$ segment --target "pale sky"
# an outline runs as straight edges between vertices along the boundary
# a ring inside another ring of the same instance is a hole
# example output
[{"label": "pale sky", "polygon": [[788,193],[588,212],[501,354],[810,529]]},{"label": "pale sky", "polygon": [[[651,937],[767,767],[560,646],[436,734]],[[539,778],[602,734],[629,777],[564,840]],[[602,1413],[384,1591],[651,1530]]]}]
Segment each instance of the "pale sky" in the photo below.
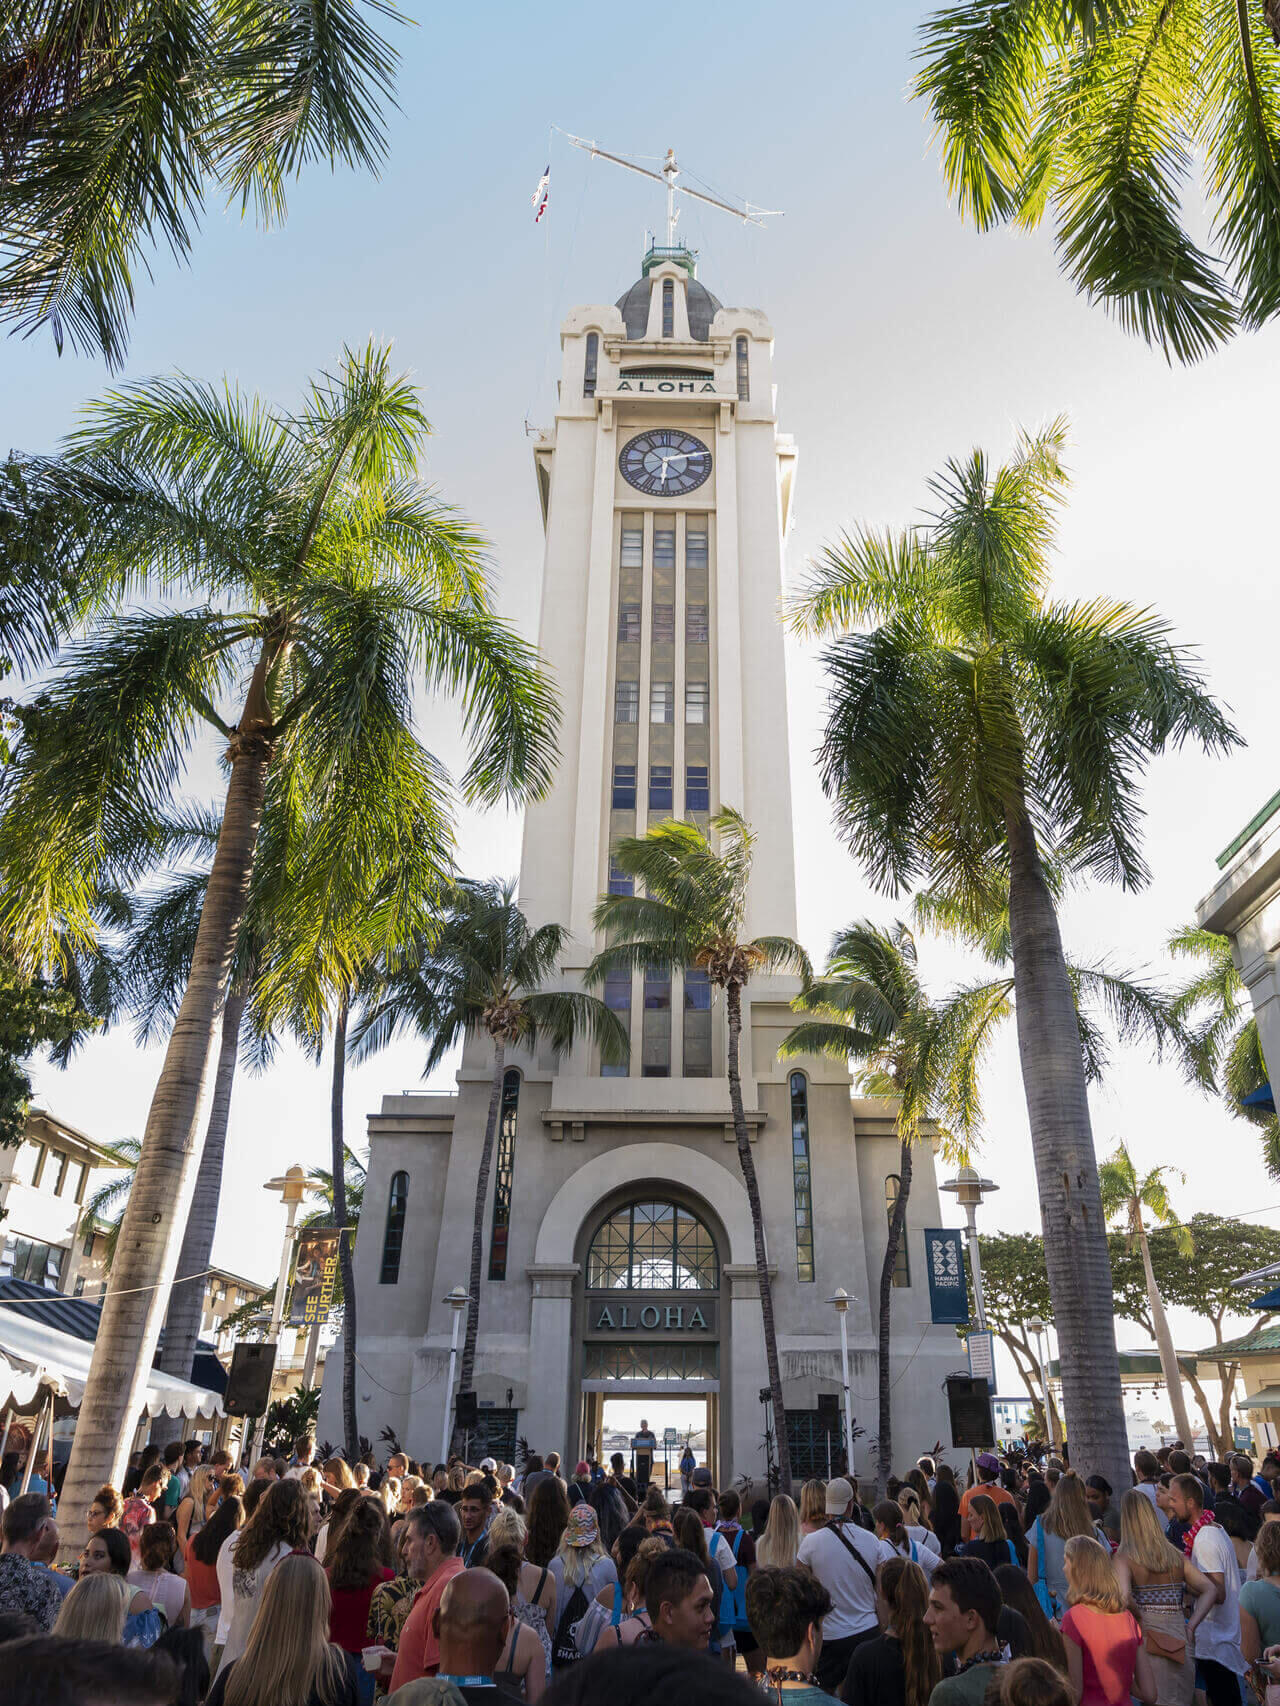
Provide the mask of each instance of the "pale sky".
[{"label": "pale sky", "polygon": [[[1192,371],[1173,369],[1078,298],[1056,270],[1050,234],[976,236],[948,208],[923,109],[905,100],[920,6],[718,4],[671,14],[571,5],[440,8],[399,39],[405,58],[390,161],[381,181],[311,172],[292,192],[288,226],[267,234],[215,211],[186,272],[157,257],[154,283],[141,286],[129,376],[171,369],[234,380],[287,406],[345,342],[388,337],[421,386],[437,433],[426,474],[492,538],[502,609],[530,633],[536,622],[542,538],[525,419],[546,425],[553,415],[558,322],[574,304],[615,300],[638,274],[646,230],[662,218],[662,192],[549,136],[553,123],[615,151],[658,157],[667,147],[714,189],[786,211],[760,232],[688,203],[680,230],[701,253],[700,276],[722,301],[763,307],[775,327],[780,421],[801,449],[788,573],[847,523],[907,521],[942,461],[979,443],[1000,457],[1018,429],[1066,411],[1072,422],[1074,489],[1055,584],[1063,597],[1113,596],[1156,607],[1192,645],[1249,744],[1226,761],[1174,753],[1153,766],[1146,793],[1150,888],[1132,897],[1094,887],[1071,899],[1063,919],[1069,953],[1158,969],[1164,937],[1188,919],[1215,876],[1214,857],[1278,786],[1273,647],[1280,605],[1274,562],[1274,403],[1280,371],[1280,329],[1244,338]],[[1141,1167],[1165,1161],[1187,1170],[1178,1206],[1280,1222],[1280,1186],[1266,1180],[1252,1133],[1140,1054],[1125,1054],[1093,1104],[1099,1154],[1123,1136]],[[286,1050],[268,1077],[237,1085],[216,1260],[263,1281],[275,1271],[283,1213],[259,1186],[291,1162],[328,1158],[327,1073]],[[834,928],[864,915],[888,921],[907,905],[876,895],[833,835],[811,760],[823,709],[813,648],[788,643],[801,938],[820,958]],[[37,1068],[39,1100],[102,1140],[141,1132],[159,1061],[120,1032],[91,1044],[67,1073]],[[3,344],[0,444],[48,451],[109,378],[99,363],[55,355],[43,339]],[[981,1224],[1013,1231],[1037,1225],[1034,1177],[1012,1033],[991,1062],[983,1166],[1002,1186]],[[422,1051],[404,1043],[349,1078],[348,1141],[362,1149],[365,1119],[384,1093],[418,1085]],[[520,841],[515,817],[467,815],[462,822],[462,866],[475,874],[515,870]],[[967,970],[961,956],[931,947],[924,960],[939,989]],[[549,156],[552,165],[550,214],[535,230],[529,198]],[[430,714],[453,754],[447,716]]]}]

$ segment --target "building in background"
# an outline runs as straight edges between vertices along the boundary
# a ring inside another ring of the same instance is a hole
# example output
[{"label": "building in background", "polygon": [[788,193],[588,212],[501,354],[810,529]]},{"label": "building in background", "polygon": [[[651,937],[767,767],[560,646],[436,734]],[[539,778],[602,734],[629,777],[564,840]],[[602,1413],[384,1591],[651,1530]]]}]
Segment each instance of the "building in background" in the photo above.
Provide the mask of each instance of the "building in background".
[{"label": "building in background", "polygon": [[[673,815],[703,824],[723,804],[740,809],[759,836],[745,934],[797,932],[783,631],[778,617],[797,448],[777,427],[772,327],[758,309],[724,307],[698,278],[689,249],[650,247],[639,277],[614,306],[577,307],[563,323],[556,423],[533,440],[534,462],[546,536],[539,643],[563,699],[562,758],[552,794],[525,814],[519,897],[533,925],[558,920],[573,933],[561,975],[574,988],[596,947],[591,918],[601,892],[627,892],[610,844]],[[523,1051],[509,1056],[486,1220],[475,1387],[482,1415],[469,1449],[512,1458],[516,1437],[574,1460],[607,1432],[606,1400],[687,1397],[705,1402],[707,1455],[719,1484],[763,1473],[766,1369],[751,1220],[730,1126],[724,1010],[702,975],[638,972],[608,979],[603,996],[631,1030],[630,1068],[604,1068],[585,1043],[563,1061]],[[898,1148],[889,1104],[855,1100],[842,1063],[778,1061],[797,984],[778,976],[753,983],[744,1000],[743,1089],[763,1200],[794,1475],[822,1474],[841,1441],[839,1319],[827,1300],[839,1285],[849,1291],[852,1406],[859,1426],[874,1435],[877,1411],[873,1309],[897,1179]],[[477,1167],[490,1095],[489,1046],[481,1039],[464,1049],[456,1095],[388,1095],[370,1121],[371,1157],[354,1263],[360,1322],[359,1430],[373,1440],[388,1426],[413,1455],[433,1456],[445,1421],[451,1316],[445,1294],[467,1281]],[[932,1158],[919,1155],[892,1309],[895,1455],[908,1462],[948,1433],[942,1379],[963,1361],[952,1329],[931,1326],[922,1229],[941,1220]],[[333,1357],[320,1413],[320,1436],[340,1438],[340,1356]]]},{"label": "building in background", "polygon": [[0,1277],[27,1281],[67,1295],[97,1295],[102,1277],[101,1241],[78,1235],[84,1202],[94,1189],[96,1171],[118,1171],[118,1162],[100,1144],[41,1108],[33,1108],[28,1115],[22,1142],[14,1148],[0,1149]]},{"label": "building in background", "polygon": [[1230,938],[1234,962],[1249,992],[1257,1021],[1263,1055],[1272,1073],[1280,1070],[1280,977],[1280,793],[1276,793],[1217,858],[1220,878],[1196,909],[1199,926]]}]

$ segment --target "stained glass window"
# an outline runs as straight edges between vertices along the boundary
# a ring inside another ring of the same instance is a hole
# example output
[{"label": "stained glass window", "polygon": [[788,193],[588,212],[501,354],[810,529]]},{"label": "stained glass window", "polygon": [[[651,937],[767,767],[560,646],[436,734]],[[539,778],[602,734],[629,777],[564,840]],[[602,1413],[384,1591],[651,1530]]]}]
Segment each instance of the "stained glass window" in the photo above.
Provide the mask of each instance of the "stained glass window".
[{"label": "stained glass window", "polygon": [[815,1280],[812,1210],[812,1184],[810,1164],[809,1120],[806,1075],[797,1072],[792,1074],[790,1080],[794,1195],[797,1259],[797,1276],[800,1282],[809,1283]]},{"label": "stained glass window", "polygon": [[674,1381],[718,1378],[718,1346],[713,1343],[587,1343],[584,1354],[584,1378],[598,1380]]},{"label": "stained glass window", "polygon": [[380,1284],[396,1284],[398,1280],[406,1216],[409,1179],[407,1172],[399,1171],[393,1175],[390,1186],[380,1276]]},{"label": "stained glass window", "polygon": [[670,1202],[642,1202],[619,1207],[602,1225],[593,1239],[588,1258],[587,1286],[594,1290],[717,1290],[719,1286],[718,1256],[710,1231],[690,1210]]},{"label": "stained glass window", "polygon": [[490,1249],[489,1280],[504,1281],[506,1274],[520,1080],[520,1073],[513,1068],[504,1074],[499,1122],[495,1174],[495,1189]]},{"label": "stained glass window", "polygon": [[663,280],[662,307],[662,336],[668,338],[673,336],[674,328],[674,288],[672,279]]}]

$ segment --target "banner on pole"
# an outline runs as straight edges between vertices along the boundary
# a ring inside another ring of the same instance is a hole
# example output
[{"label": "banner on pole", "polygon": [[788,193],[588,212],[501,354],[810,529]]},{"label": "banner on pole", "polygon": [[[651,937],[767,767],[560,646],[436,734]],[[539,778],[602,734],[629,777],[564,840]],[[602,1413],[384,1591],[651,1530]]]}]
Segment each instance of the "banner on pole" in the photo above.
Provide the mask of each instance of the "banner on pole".
[{"label": "banner on pole", "polygon": [[932,1323],[938,1324],[965,1325],[969,1320],[966,1267],[963,1246],[964,1233],[958,1229],[925,1229],[924,1235],[928,1265],[928,1276]]},{"label": "banner on pole", "polygon": [[297,1258],[288,1319],[290,1326],[310,1326],[327,1324],[330,1318],[339,1268],[339,1248],[344,1229],[317,1227],[305,1229],[299,1235]]},{"label": "banner on pole", "polygon": [[969,1334],[967,1344],[971,1375],[976,1379],[986,1380],[989,1389],[994,1389],[995,1383],[994,1350],[993,1335],[986,1331],[976,1331]]}]

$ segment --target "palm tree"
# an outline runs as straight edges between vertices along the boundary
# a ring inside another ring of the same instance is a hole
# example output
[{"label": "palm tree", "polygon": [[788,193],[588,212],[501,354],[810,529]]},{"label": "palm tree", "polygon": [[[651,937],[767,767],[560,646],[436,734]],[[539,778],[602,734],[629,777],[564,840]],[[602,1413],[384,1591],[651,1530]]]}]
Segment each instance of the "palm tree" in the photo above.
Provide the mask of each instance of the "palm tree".
[{"label": "palm tree", "polygon": [[[128,386],[95,404],[61,457],[31,468],[87,518],[64,542],[99,599],[154,587],[168,603],[105,618],[66,654],[28,711],[22,746],[0,783],[0,932],[34,965],[61,939],[93,939],[92,895],[107,878],[125,888],[146,862],[199,727],[210,724],[224,740],[230,774],[190,971],[151,1106],[73,1447],[66,1492],[74,1505],[119,1476],[160,1325],[198,1165],[207,1085],[250,895],[267,783],[274,767],[326,873],[327,893],[365,896],[372,856],[438,874],[452,856],[449,790],[442,769],[412,732],[414,681],[460,695],[472,758],[461,785],[467,798],[536,797],[548,787],[554,759],[554,700],[530,650],[490,613],[478,534],[413,478],[428,427],[413,387],[391,372],[388,351],[370,346],[315,383],[305,404],[293,413],[179,377]],[[412,883],[388,893],[380,923],[388,940],[398,924],[417,926],[416,889]],[[400,894],[414,901],[397,919]]]},{"label": "palm tree", "polygon": [[76,1233],[82,1239],[99,1232],[105,1234],[102,1255],[104,1273],[109,1274],[114,1261],[126,1202],[133,1185],[141,1149],[139,1139],[123,1138],[102,1146],[112,1157],[110,1176],[101,1182],[85,1200]]},{"label": "palm tree", "polygon": [[1245,984],[1235,964],[1229,937],[1191,925],[1173,934],[1167,945],[1172,956],[1201,962],[1201,969],[1192,974],[1175,996],[1170,1009],[1179,1022],[1196,1022],[1192,1031],[1190,1055],[1196,1078],[1205,1089],[1215,1089],[1220,1076],[1223,1100],[1233,1115],[1260,1127],[1264,1165],[1272,1178],[1280,1182],[1280,1123],[1273,1098],[1258,1097],[1272,1081],[1263,1055],[1257,1021],[1247,1000]]},{"label": "palm tree", "polygon": [[396,55],[374,24],[397,13],[389,4],[326,0],[288,9],[179,0],[122,8],[65,6],[45,0],[15,0],[0,19],[0,315],[25,335],[47,323],[61,352],[64,340],[119,367],[125,356],[138,265],[148,274],[153,243],[186,259],[211,186],[270,224],[285,216],[285,181],[314,160],[376,170],[386,150],[385,107],[391,103]]},{"label": "palm tree", "polygon": [[1179,1366],[1160,1291],[1153,1272],[1144,1215],[1150,1213],[1158,1225],[1172,1230],[1180,1253],[1190,1257],[1194,1248],[1191,1234],[1172,1208],[1165,1181],[1170,1175],[1185,1183],[1185,1175],[1173,1167],[1159,1166],[1139,1176],[1126,1144],[1121,1140],[1114,1153],[1099,1166],[1099,1182],[1103,1211],[1109,1221],[1123,1221],[1131,1249],[1135,1247],[1141,1252],[1147,1295],[1163,1372],[1173,1411],[1177,1433],[1188,1450],[1195,1439],[1185,1403]]},{"label": "palm tree", "polygon": [[[916,94],[928,102],[935,124],[947,186],[963,216],[984,230],[1009,222],[1031,228],[1052,217],[1061,267],[1080,290],[1169,357],[1190,363],[1243,328],[1257,328],[1280,312],[1280,11],[1274,0],[1245,0],[1193,9],[1155,0],[1067,0],[1062,4],[1025,4],[1003,0],[959,0],[930,15],[923,26]],[[1211,208],[1212,252],[1196,241],[1184,212],[1205,199]],[[1189,186],[1194,161],[1200,185]]]},{"label": "palm tree", "polygon": [[841,831],[879,888],[893,894],[923,880],[946,908],[979,930],[1007,903],[1020,1058],[1038,1183],[1073,1462],[1123,1486],[1128,1454],[1112,1323],[1112,1291],[1079,1028],[1045,857],[1068,877],[1097,876],[1137,889],[1148,877],[1138,842],[1139,780],[1148,756],[1193,739],[1211,751],[1227,750],[1238,738],[1162,621],[1115,600],[1059,605],[1048,600],[1050,558],[1065,481],[1062,424],[1023,438],[1013,459],[994,471],[978,450],[930,482],[936,509],[921,526],[881,535],[862,529],[828,549],[789,608],[792,625],[801,632],[841,634],[824,654],[830,697],[820,753],[821,774]]},{"label": "palm tree", "polygon": [[492,1061],[491,1091],[474,1197],[467,1314],[458,1390],[460,1396],[473,1390],[479,1311],[484,1218],[508,1051],[522,1046],[534,1051],[544,1042],[559,1056],[584,1037],[598,1047],[603,1061],[622,1065],[628,1057],[629,1039],[620,1019],[601,1000],[584,992],[543,987],[555,976],[570,933],[565,926],[550,922],[533,929],[516,903],[514,884],[497,881],[460,881],[445,900],[434,935],[423,942],[419,953],[385,965],[380,984],[375,981],[353,1040],[357,1058],[363,1058],[402,1031],[413,1030],[429,1041],[423,1076],[431,1072],[459,1041],[482,1036],[488,1040]]},{"label": "palm tree", "polygon": [[719,847],[695,824],[672,819],[651,828],[645,836],[619,839],[611,854],[620,870],[643,885],[643,895],[602,895],[593,915],[596,928],[604,933],[607,942],[588,967],[587,982],[601,982],[610,970],[635,970],[651,966],[682,973],[690,967],[707,971],[712,987],[725,990],[728,1026],[727,1072],[731,1110],[739,1160],[752,1218],[756,1266],[782,1491],[791,1492],[791,1466],[761,1201],[743,1103],[740,1074],[741,994],[753,976],[767,970],[796,970],[808,983],[812,970],[803,948],[789,938],[772,936],[743,940],[754,836],[739,812],[724,806],[708,823]]}]

